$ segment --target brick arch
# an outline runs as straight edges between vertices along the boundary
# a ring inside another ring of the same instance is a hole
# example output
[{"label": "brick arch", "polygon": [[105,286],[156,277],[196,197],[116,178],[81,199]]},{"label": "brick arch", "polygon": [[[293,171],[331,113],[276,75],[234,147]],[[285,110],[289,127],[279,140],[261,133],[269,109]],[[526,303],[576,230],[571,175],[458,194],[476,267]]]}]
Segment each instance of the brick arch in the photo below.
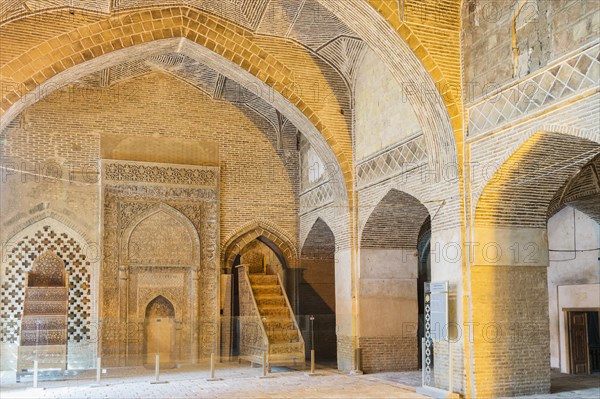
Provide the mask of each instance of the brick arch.
[{"label": "brick arch", "polygon": [[[400,84],[408,88],[405,92],[414,109],[418,120],[423,130],[427,145],[433,155],[430,161],[437,172],[441,174],[444,165],[460,162],[456,142],[462,140],[463,126],[460,98],[456,98],[444,73],[427,48],[407,24],[400,21],[396,2],[387,2],[376,0],[345,0],[341,3],[337,0],[316,0],[357,33],[371,48],[388,67]],[[459,38],[457,33],[456,42]]]},{"label": "brick arch", "polygon": [[537,131],[511,155],[495,173],[485,187],[477,203],[475,211],[475,226],[504,226],[545,228],[547,220],[547,213],[551,202],[558,190],[588,162],[600,152],[600,143],[582,137],[578,134],[570,134],[555,132]]},{"label": "brick arch", "polygon": [[[301,112],[304,116],[322,135],[335,154],[348,187],[352,186],[351,157],[347,153],[348,139],[336,137],[346,129],[330,129],[317,109],[300,93],[296,84],[294,72],[270,53],[253,42],[252,32],[210,14],[187,7],[172,7],[160,9],[147,9],[124,12],[60,35],[36,46],[0,68],[0,76],[14,88],[5,94],[0,105],[2,119],[0,130],[29,103],[39,100],[39,95],[45,95],[42,85],[48,82],[54,82],[53,78],[62,75],[63,80],[72,67],[97,59],[104,55],[145,43],[172,38],[184,38],[211,51],[248,72],[273,89]],[[342,118],[339,116],[329,116],[325,118],[330,122]],[[103,63],[97,63],[101,69]]]},{"label": "brick arch", "polygon": [[326,222],[320,217],[318,217],[313,224],[302,246],[301,252],[301,256],[304,257],[308,255],[313,256],[316,254],[328,257],[334,257],[336,247],[335,240],[335,236],[332,230]]},{"label": "brick arch", "polygon": [[225,243],[222,248],[222,268],[226,270],[231,270],[236,257],[248,243],[260,237],[266,238],[276,246],[281,252],[286,262],[288,268],[293,268],[297,267],[297,259],[298,257],[297,250],[293,242],[283,231],[272,223],[261,221],[254,221],[241,228],[238,232],[232,235]]},{"label": "brick arch", "polygon": [[362,230],[360,246],[363,248],[387,248],[391,249],[404,248],[417,248],[417,243],[420,231],[424,223],[430,215],[428,209],[415,197],[403,191],[392,189],[386,193],[384,197],[377,204],[369,216]]},{"label": "brick arch", "polygon": [[573,177],[566,181],[560,189],[556,193],[550,203],[547,214],[548,219],[565,207],[570,206],[586,214],[600,224],[600,154],[583,166]]}]

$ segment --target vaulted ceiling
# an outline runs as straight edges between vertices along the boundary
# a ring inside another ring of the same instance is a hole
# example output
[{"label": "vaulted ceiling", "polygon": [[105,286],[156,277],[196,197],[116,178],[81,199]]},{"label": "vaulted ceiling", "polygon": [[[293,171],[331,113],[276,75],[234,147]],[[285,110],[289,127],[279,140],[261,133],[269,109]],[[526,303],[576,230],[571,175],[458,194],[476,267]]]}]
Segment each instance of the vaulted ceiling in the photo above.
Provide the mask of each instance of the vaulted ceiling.
[{"label": "vaulted ceiling", "polygon": [[[420,93],[408,93],[410,103],[422,109],[416,111],[428,144],[438,156],[438,163],[456,160],[455,135],[462,135],[462,119],[458,102],[441,83],[455,81],[459,57],[452,56],[458,47],[458,19],[460,6],[458,0],[442,0],[435,9],[425,10],[417,0],[405,0],[401,10],[395,0],[203,0],[177,1],[161,0],[2,0],[0,6],[0,83],[5,87],[1,107],[1,128],[26,107],[59,87],[75,82],[105,86],[155,70],[166,71],[218,99],[237,101],[231,93],[241,86],[254,93],[254,88],[266,84],[275,93],[255,95],[243,104],[268,120],[276,130],[292,124],[305,134],[325,161],[338,163],[348,189],[352,186],[352,141],[350,109],[353,83],[363,54],[369,48],[377,54],[400,82],[420,85],[426,91],[438,90],[443,96],[423,98]],[[151,51],[140,50],[125,52],[128,48],[178,38],[180,43],[156,44]],[[192,46],[200,45],[225,61],[205,63],[206,54]],[[437,18],[422,20],[423,11]],[[440,47],[440,39],[449,37],[449,41]],[[443,15],[454,23],[443,24]],[[37,88],[35,97],[26,95]]]}]

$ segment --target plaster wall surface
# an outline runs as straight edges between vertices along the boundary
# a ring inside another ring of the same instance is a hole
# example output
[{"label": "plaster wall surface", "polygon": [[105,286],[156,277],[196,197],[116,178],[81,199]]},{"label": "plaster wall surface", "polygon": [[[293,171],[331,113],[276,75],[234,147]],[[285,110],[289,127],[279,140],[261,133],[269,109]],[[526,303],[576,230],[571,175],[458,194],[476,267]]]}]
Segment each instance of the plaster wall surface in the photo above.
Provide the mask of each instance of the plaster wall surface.
[{"label": "plaster wall surface", "polygon": [[383,63],[382,63],[373,52],[367,51],[357,74],[355,90],[355,153],[357,162],[385,148],[402,141],[407,138],[422,133],[421,128],[412,107],[405,92],[406,88],[402,87]]},{"label": "plaster wall surface", "polygon": [[[274,130],[268,123],[257,116],[224,101],[214,101],[207,95],[167,74],[153,73],[109,88],[99,89],[73,88],[60,91],[37,103],[22,114],[19,120],[2,132],[2,159],[4,164],[13,163],[20,170],[7,180],[7,189],[2,192],[3,224],[19,213],[26,213],[45,198],[50,207],[70,210],[90,226],[94,226],[90,234],[97,238],[99,200],[97,182],[98,162],[100,154],[100,135],[104,133],[176,138],[189,141],[217,143],[221,159],[221,239],[225,239],[246,223],[256,219],[273,220],[292,237],[296,237],[299,181],[296,145],[296,137],[283,137],[283,149],[277,150]],[[27,176],[28,172],[44,171],[53,172],[52,166],[58,168],[66,182]],[[70,181],[76,178],[82,183]]]},{"label": "plaster wall surface", "polygon": [[[463,53],[465,77],[465,103],[469,103],[488,91],[534,72],[545,66],[550,62],[578,48],[588,41],[596,38],[600,27],[600,10],[595,0],[570,1],[549,1],[539,0],[518,1],[467,0],[463,2]],[[512,26],[515,20],[514,38],[518,49],[516,54],[512,47],[513,33]]]}]

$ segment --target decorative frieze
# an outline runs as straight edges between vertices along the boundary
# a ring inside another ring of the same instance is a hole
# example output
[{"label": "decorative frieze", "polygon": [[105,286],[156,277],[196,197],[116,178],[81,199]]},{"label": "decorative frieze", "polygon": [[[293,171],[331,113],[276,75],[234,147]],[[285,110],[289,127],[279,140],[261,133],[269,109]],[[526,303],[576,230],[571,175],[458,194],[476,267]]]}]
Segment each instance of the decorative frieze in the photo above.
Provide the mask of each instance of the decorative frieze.
[{"label": "decorative frieze", "polygon": [[523,80],[495,91],[476,102],[467,106],[469,118],[469,127],[468,134],[472,137],[492,131],[501,130],[503,127],[564,100],[575,98],[588,90],[597,91],[600,80],[600,62],[598,58],[600,53],[600,44],[595,44],[586,50],[575,54],[570,57],[553,64]]},{"label": "decorative frieze", "polygon": [[427,147],[423,135],[421,134],[390,148],[385,149],[368,158],[357,165],[357,185],[361,188],[365,186],[400,174],[424,164],[428,162]]}]

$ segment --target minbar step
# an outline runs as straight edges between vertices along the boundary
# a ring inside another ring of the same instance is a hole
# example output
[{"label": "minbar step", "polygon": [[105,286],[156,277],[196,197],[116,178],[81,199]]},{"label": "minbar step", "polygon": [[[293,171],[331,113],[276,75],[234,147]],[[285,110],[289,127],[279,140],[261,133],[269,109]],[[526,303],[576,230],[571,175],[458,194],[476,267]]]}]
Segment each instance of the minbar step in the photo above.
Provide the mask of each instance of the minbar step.
[{"label": "minbar step", "polygon": [[278,285],[278,279],[276,275],[254,274],[249,274],[249,279],[252,286],[257,285]]},{"label": "minbar step", "polygon": [[264,306],[285,306],[287,305],[285,299],[282,295],[256,295],[255,298],[260,311],[261,307]]},{"label": "minbar step", "polygon": [[281,306],[263,306],[259,309],[261,316],[262,316],[268,317],[267,318],[271,317],[282,318],[290,317],[290,313],[287,307]]}]

